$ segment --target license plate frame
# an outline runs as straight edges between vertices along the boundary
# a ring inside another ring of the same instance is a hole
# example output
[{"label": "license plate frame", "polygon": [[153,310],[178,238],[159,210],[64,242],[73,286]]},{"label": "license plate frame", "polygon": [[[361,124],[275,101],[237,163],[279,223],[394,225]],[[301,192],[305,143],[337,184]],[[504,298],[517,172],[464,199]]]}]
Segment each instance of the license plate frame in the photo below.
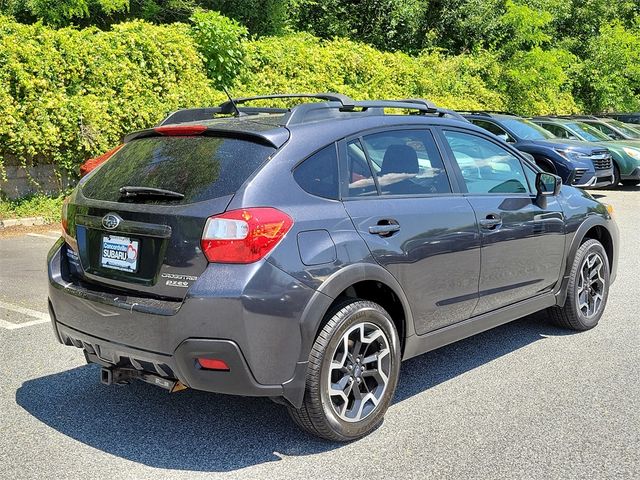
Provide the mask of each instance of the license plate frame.
[{"label": "license plate frame", "polygon": [[140,240],[135,238],[127,237],[119,235],[104,234],[101,236],[100,267],[102,268],[119,271],[127,273],[137,273],[139,268],[140,248]]}]

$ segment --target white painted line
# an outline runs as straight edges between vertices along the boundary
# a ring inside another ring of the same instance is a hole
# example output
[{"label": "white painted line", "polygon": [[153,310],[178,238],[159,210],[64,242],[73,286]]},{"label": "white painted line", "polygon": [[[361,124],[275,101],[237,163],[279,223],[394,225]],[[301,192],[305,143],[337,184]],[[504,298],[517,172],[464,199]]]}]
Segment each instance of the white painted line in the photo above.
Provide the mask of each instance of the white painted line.
[{"label": "white painted line", "polygon": [[49,314],[45,313],[35,310],[13,304],[0,301],[0,308],[1,308],[32,317],[37,319],[49,321]]},{"label": "white painted line", "polygon": [[9,330],[15,330],[23,328],[41,324],[46,323],[50,321],[49,319],[43,319],[30,321],[17,324],[0,319],[0,327]]},{"label": "white painted line", "polygon": [[31,326],[49,322],[50,320],[49,315],[35,310],[4,302],[0,301],[0,308],[22,314],[34,318],[34,320],[21,323],[15,323],[9,322],[0,318],[0,327],[10,330],[13,330]]},{"label": "white painted line", "polygon": [[27,233],[26,235],[28,236],[41,238],[45,238],[49,239],[56,240],[60,237],[56,236],[54,236],[41,234],[33,233]]}]

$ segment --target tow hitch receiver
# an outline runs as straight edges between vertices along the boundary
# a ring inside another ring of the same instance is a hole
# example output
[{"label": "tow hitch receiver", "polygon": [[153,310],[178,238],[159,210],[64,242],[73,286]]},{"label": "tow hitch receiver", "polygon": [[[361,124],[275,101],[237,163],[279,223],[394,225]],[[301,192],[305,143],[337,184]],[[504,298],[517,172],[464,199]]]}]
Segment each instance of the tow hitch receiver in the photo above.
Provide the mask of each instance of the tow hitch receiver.
[{"label": "tow hitch receiver", "polygon": [[101,370],[101,383],[108,385],[117,384],[121,385],[131,383],[132,380],[140,380],[158,386],[167,390],[172,393],[187,389],[187,386],[182,383],[178,380],[167,379],[156,375],[149,374],[132,369],[119,368],[115,367],[103,367]]}]

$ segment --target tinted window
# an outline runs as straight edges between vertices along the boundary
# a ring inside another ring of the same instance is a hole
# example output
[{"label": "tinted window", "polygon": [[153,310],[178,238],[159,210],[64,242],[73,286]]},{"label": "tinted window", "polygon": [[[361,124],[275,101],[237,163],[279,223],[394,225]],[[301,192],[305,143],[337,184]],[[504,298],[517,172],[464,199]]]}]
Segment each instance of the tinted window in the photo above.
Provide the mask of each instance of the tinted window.
[{"label": "tinted window", "polygon": [[624,134],[631,138],[640,139],[640,131],[638,131],[634,128],[626,125],[624,123],[617,120],[608,120],[609,123],[615,127]]},{"label": "tinted window", "polygon": [[363,148],[359,140],[353,140],[347,144],[348,191],[349,197],[368,196],[373,196],[377,195],[377,188],[368,162]]},{"label": "tinted window", "polygon": [[569,132],[563,127],[555,124],[549,123],[542,123],[541,126],[556,136],[556,137],[561,138],[568,139],[572,137],[575,139],[576,137]]},{"label": "tinted window", "polygon": [[581,136],[583,140],[596,142],[599,141],[607,141],[611,139],[598,130],[587,124],[582,122],[573,122],[568,124],[569,128],[570,128]]},{"label": "tinted window", "polygon": [[494,123],[482,120],[478,120],[474,119],[472,123],[490,132],[506,141],[514,142],[513,138],[503,129]]},{"label": "tinted window", "polygon": [[299,185],[306,191],[311,194],[327,198],[334,199],[338,199],[338,189],[339,185],[338,178],[337,155],[335,145],[332,144],[309,157],[294,170],[294,178]]},{"label": "tinted window", "polygon": [[451,192],[447,175],[440,155],[431,132],[427,130],[394,130],[365,136],[363,139],[367,154],[371,160],[381,195],[413,195],[443,193]]},{"label": "tinted window", "polygon": [[445,131],[444,135],[449,144],[462,173],[467,189],[471,193],[528,193],[527,181],[520,160],[501,147],[489,141],[478,136],[459,132]]},{"label": "tinted window", "polygon": [[501,121],[505,127],[511,130],[514,134],[522,139],[529,140],[541,140],[555,138],[555,137],[552,133],[537,125],[527,120],[514,117],[509,118],[502,118]]},{"label": "tinted window", "polygon": [[155,197],[144,199],[140,198],[135,201],[176,204],[196,202],[233,194],[258,167],[274,152],[275,148],[244,140],[201,136],[203,137],[153,137],[134,140],[124,146],[109,160],[95,171],[83,187],[83,194],[90,198],[117,202],[120,198],[119,188],[123,186],[140,186],[167,189],[184,194],[184,199],[177,201],[169,201]]},{"label": "tinted window", "polygon": [[622,139],[621,135],[620,135],[611,128],[601,123],[590,123],[593,127],[600,131],[604,134],[610,139],[613,138],[618,139]]}]

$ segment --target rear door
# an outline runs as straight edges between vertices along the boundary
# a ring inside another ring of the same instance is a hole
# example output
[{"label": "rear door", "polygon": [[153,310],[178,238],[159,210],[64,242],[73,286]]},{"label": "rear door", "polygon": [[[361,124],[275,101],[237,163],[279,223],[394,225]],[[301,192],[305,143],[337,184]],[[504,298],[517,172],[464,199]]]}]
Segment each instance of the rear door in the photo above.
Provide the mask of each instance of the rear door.
[{"label": "rear door", "polygon": [[[70,267],[74,275],[88,282],[171,298],[184,298],[189,287],[207,267],[207,261],[200,248],[200,241],[206,220],[209,216],[224,212],[235,192],[276,149],[245,139],[204,136],[154,136],[130,141],[105,163],[82,180],[75,199],[69,206],[69,239],[74,251],[70,252]],[[172,197],[150,195],[124,196],[120,189],[127,186],[168,190],[183,195]]]},{"label": "rear door", "polygon": [[341,143],[344,205],[357,230],[367,244],[375,260],[384,267],[398,280],[409,300],[417,333],[422,334],[468,318],[476,305],[480,264],[479,235],[473,210],[462,195],[454,193],[440,153],[431,131],[426,128],[401,128],[379,131],[359,137],[348,139]]},{"label": "rear door", "polygon": [[555,197],[545,197],[545,201],[538,201],[534,189],[535,170],[492,139],[479,133],[458,129],[443,129],[441,132],[464,188],[467,192],[466,197],[474,209],[480,228],[482,240],[482,263],[479,290],[479,300],[473,315],[481,314],[537,295],[552,289],[559,277],[564,253],[564,219],[562,209]]}]

